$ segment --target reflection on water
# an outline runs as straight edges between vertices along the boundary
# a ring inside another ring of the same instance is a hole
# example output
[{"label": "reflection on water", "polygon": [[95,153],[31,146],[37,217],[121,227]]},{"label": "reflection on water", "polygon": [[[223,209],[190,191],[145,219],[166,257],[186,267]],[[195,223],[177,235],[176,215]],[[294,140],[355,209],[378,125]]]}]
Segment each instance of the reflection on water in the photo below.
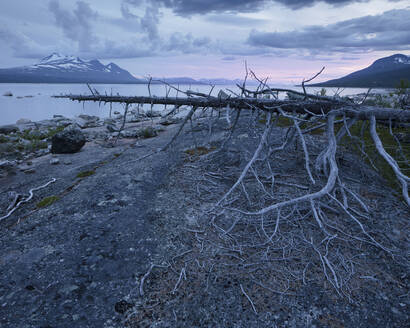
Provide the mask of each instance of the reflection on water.
[{"label": "reflection on water", "polygon": [[[109,116],[110,106],[109,104],[88,103],[82,104],[65,99],[56,99],[51,97],[52,95],[67,94],[90,94],[89,90],[87,86],[83,84],[0,84],[0,125],[15,123],[18,119],[23,118],[29,119],[35,121],[52,118],[54,114],[63,115],[67,117],[73,117],[80,114],[96,115],[101,117],[105,117]],[[146,96],[149,94],[147,85],[125,85],[116,84],[112,85],[92,85],[97,89],[100,94],[118,94],[126,96]],[[179,89],[186,90],[190,89],[208,94],[211,88],[205,85],[181,85]],[[162,85],[151,85],[151,94],[158,96],[165,96],[165,87]],[[351,95],[366,92],[368,89],[358,88],[345,88],[340,95]],[[215,86],[212,94],[215,95],[222,89],[238,90],[236,86],[224,86]],[[112,110],[122,112],[124,107],[120,104],[112,104]],[[328,88],[326,95],[332,96],[336,91],[336,88]],[[322,88],[309,88],[309,93],[317,93]],[[285,86],[287,88],[300,91],[302,88]],[[2,96],[10,91],[13,95],[12,97]],[[176,91],[172,91],[168,96],[176,96]],[[158,105],[153,109],[161,110],[162,106]],[[371,92],[377,92],[376,89]]]}]

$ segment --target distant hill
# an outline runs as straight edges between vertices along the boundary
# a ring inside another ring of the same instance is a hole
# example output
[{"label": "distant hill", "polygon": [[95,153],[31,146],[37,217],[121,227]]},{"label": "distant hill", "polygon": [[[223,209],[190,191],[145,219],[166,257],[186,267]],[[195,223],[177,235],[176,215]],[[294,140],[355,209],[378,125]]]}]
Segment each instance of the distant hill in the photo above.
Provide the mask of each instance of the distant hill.
[{"label": "distant hill", "polygon": [[[90,60],[85,60],[72,56],[64,56],[58,53],[54,53],[42,59],[39,63],[29,66],[0,69],[0,83],[86,83],[127,84],[145,84],[149,81],[145,78],[136,78],[127,71],[112,63],[104,66],[98,59]],[[173,84],[187,85],[192,84],[231,85],[242,82],[239,80],[217,79],[204,79],[196,80],[189,77],[180,77],[158,78],[153,77],[153,83],[160,83],[158,80]]]},{"label": "distant hill", "polygon": [[315,84],[311,84],[310,86],[332,87],[341,87],[382,88],[392,88],[397,87],[402,79],[410,81],[410,57],[402,54],[397,54],[376,60],[373,64],[366,68],[352,73],[341,78]]},{"label": "distant hill", "polygon": [[127,71],[112,63],[104,66],[99,60],[83,60],[77,57],[69,56],[63,56],[57,53],[54,53],[42,59],[39,63],[29,66],[16,67],[14,68],[0,69],[0,83],[146,83],[134,77]]},{"label": "distant hill", "polygon": [[[209,79],[202,78],[197,80],[194,79],[189,77],[171,77],[169,78],[153,78],[154,82],[157,83],[161,83],[157,81],[162,81],[166,82],[170,84],[187,84],[185,85],[193,84],[214,85],[229,85],[242,84],[244,80],[236,79],[233,80],[221,78]],[[252,82],[254,81],[248,81],[248,84],[256,84]]]}]

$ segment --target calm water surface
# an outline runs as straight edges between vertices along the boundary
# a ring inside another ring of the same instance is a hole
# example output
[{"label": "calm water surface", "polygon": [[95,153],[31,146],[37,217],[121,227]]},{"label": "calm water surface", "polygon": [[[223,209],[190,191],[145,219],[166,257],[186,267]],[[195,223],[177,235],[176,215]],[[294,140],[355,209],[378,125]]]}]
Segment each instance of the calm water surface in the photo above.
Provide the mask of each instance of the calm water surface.
[{"label": "calm water surface", "polygon": [[[86,114],[107,117],[109,116],[110,106],[96,103],[89,103],[81,104],[65,99],[56,99],[51,97],[52,95],[69,94],[90,94],[89,90],[87,86],[83,84],[0,84],[0,125],[15,123],[19,119],[23,118],[35,121],[52,118],[54,114],[63,115],[67,117],[73,117],[80,114]],[[118,94],[126,96],[145,96],[149,95],[147,85],[125,85],[117,84],[111,85],[93,85],[101,94],[108,93]],[[190,86],[186,85],[179,88],[185,91],[189,89],[205,93],[210,92],[210,87],[205,85],[196,85]],[[165,96],[165,87],[162,85],[151,85],[151,94],[158,96]],[[347,88],[342,91],[341,95],[351,95],[366,92],[368,89],[354,88]],[[229,89],[237,91],[237,86],[216,86],[212,94],[216,96],[220,89]],[[113,104],[113,111],[123,111],[123,105],[119,104]],[[309,93],[315,93],[322,88],[309,88]],[[333,95],[336,89],[328,88],[327,95]],[[301,90],[301,88],[285,86],[277,86],[289,88],[296,90]],[[3,96],[6,92],[10,92],[14,95],[10,97]],[[177,92],[171,92],[169,96],[175,96]],[[161,110],[162,106],[157,106],[153,109]]]}]

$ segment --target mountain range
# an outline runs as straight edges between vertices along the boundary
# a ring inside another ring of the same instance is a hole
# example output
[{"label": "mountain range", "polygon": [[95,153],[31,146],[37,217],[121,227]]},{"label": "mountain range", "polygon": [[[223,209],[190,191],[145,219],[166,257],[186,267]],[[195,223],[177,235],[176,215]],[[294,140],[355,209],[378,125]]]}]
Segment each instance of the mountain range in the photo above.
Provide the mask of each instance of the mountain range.
[{"label": "mountain range", "polygon": [[[0,69],[0,83],[70,83],[141,84],[147,83],[146,79],[136,77],[131,74],[114,63],[110,63],[106,66],[96,59],[90,60],[85,60],[72,56],[64,56],[57,53],[53,53],[34,65]],[[350,74],[341,78],[315,84],[309,86],[330,87],[393,88],[398,86],[401,80],[405,80],[410,81],[410,57],[402,54],[396,54],[394,55],[376,60],[373,64],[368,67]],[[153,78],[154,82],[159,80],[172,84],[197,84],[230,85],[242,83],[242,80],[216,79],[194,79],[187,77],[176,77],[172,78]]]},{"label": "mountain range", "polygon": [[[86,83],[125,84],[143,84],[147,83],[147,79],[137,78],[117,65],[113,63],[104,66],[98,59],[88,60],[84,60],[74,56],[64,56],[58,53],[53,53],[34,65],[0,69],[0,83]],[[153,78],[153,83],[161,83],[157,81],[164,81],[171,84],[233,84],[240,83],[240,80],[217,79],[203,79],[197,80],[187,77],[176,77],[172,78]]]},{"label": "mountain range", "polygon": [[131,75],[130,73],[113,63],[104,66],[99,60],[83,60],[77,57],[71,56],[63,56],[57,53],[54,53],[42,59],[39,63],[29,66],[16,67],[14,68],[0,69],[0,82],[5,83],[143,83]]},{"label": "mountain range", "polygon": [[332,87],[345,87],[376,88],[394,88],[400,85],[401,80],[405,80],[410,81],[410,57],[402,54],[396,54],[391,56],[378,59],[368,67],[350,74],[341,78],[315,84],[309,86]]}]

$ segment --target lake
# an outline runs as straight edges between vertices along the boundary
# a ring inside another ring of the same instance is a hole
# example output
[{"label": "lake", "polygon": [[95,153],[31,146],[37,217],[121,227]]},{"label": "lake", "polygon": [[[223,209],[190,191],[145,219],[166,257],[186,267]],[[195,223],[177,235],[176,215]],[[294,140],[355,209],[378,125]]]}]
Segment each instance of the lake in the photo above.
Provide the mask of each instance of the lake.
[{"label": "lake", "polygon": [[[70,94],[90,94],[88,87],[84,84],[0,84],[0,125],[11,124],[22,118],[28,119],[34,121],[51,118],[56,114],[62,115],[66,117],[73,117],[80,114],[96,115],[102,117],[108,117],[110,110],[109,104],[88,103],[82,104],[65,99],[60,99],[52,98],[51,95]],[[118,94],[126,96],[145,96],[149,95],[147,85],[113,84],[98,84],[93,86],[101,94]],[[180,89],[185,90],[189,89],[205,93],[209,93],[211,87],[204,85],[181,85]],[[165,87],[162,85],[151,85],[151,91],[152,95],[161,96],[165,96]],[[340,95],[350,95],[367,92],[367,89],[361,88],[345,88]],[[239,89],[235,86],[222,85],[215,87],[212,94],[216,96],[220,89],[230,89],[236,92]],[[112,104],[112,111],[118,111],[122,112],[124,108],[122,104]],[[301,91],[301,87],[283,86],[274,85],[277,87],[286,88]],[[332,95],[336,92],[336,88],[327,88],[327,95]],[[322,88],[308,88],[310,94],[318,92]],[[11,97],[2,95],[10,91],[14,95]],[[379,90],[376,89],[371,92],[385,92],[384,88]],[[158,105],[154,109],[159,110],[164,107]],[[176,96],[176,92],[172,91],[169,96]]]}]

